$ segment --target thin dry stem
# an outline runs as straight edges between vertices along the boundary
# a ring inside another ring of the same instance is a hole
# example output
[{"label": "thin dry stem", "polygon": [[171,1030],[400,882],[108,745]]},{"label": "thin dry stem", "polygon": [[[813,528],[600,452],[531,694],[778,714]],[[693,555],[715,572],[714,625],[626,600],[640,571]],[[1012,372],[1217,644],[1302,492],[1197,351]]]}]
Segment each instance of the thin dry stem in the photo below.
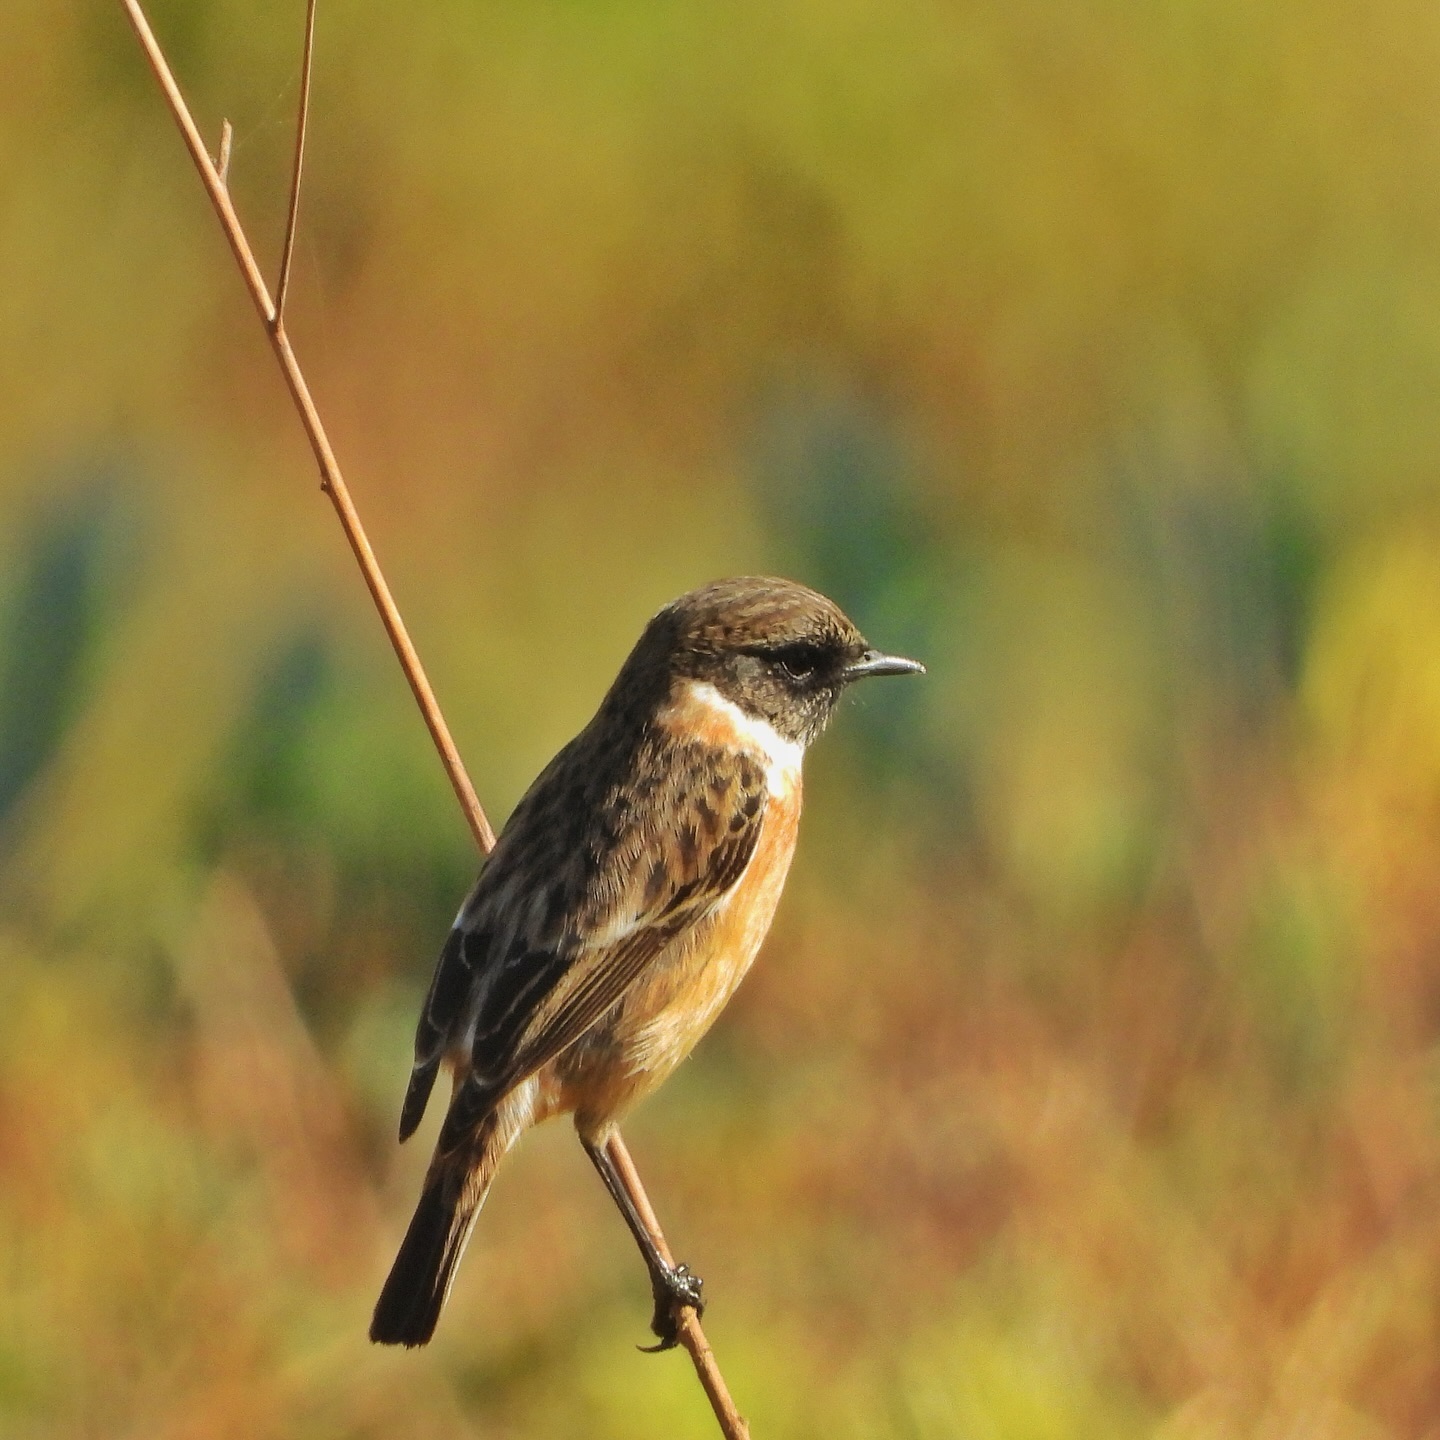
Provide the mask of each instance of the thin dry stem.
[{"label": "thin dry stem", "polygon": [[[283,327],[283,305],[293,249],[309,96],[315,0],[308,0],[304,60],[289,211],[276,301],[272,300],[227,189],[231,126],[224,121],[218,163],[212,160],[138,0],[120,0],[181,133],[266,331],[319,467],[324,491],[329,496],[481,854],[492,851],[496,838],[461,760],[432,689],[366,535],[304,377]],[[689,1307],[682,1312],[678,1337],[690,1356],[726,1440],[749,1440],[749,1429],[735,1407],[695,1311]],[[627,1148],[617,1130],[607,1146],[620,1177],[662,1256],[672,1263],[670,1250]]]},{"label": "thin dry stem", "polygon": [[275,297],[276,326],[282,323],[288,292],[296,233],[310,99],[316,0],[307,0],[306,16],[290,195]]},{"label": "thin dry stem", "polygon": [[[749,1427],[736,1408],[694,1308],[688,1306],[681,1309],[678,1329],[680,1342],[690,1354],[698,1377],[727,1440],[749,1440]],[[667,1265],[674,1266],[674,1260],[633,1160],[620,1133],[616,1128],[607,1142],[606,1150],[645,1227]]]},{"label": "thin dry stem", "polygon": [[224,182],[208,153],[172,73],[137,0],[120,0],[176,121],[241,272],[242,278],[264,325],[320,469],[322,486],[331,500],[456,795],[478,845],[487,854],[496,838],[467,774],[424,671],[350,497],[330,442]]}]

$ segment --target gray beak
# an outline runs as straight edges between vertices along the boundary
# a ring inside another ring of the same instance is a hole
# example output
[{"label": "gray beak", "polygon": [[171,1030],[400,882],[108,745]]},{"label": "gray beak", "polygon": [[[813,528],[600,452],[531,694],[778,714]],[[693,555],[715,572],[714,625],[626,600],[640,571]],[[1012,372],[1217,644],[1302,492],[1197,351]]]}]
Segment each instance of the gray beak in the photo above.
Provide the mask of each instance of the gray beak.
[{"label": "gray beak", "polygon": [[868,677],[919,674],[926,674],[926,667],[920,662],[902,657],[887,655],[873,649],[866,651],[860,659],[846,666],[843,673],[846,682]]}]

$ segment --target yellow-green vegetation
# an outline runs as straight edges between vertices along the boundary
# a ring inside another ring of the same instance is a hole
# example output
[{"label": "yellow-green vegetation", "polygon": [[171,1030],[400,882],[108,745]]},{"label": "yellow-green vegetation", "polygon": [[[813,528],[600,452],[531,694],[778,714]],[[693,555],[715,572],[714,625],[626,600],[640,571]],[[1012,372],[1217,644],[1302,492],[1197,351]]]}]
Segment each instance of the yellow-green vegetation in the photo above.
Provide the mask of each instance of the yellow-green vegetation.
[{"label": "yellow-green vegetation", "polygon": [[[709,1282],[709,1333],[758,1440],[1423,1439],[1440,1429],[1440,10],[1408,0],[1078,6],[849,0],[725,4],[338,0],[320,9],[315,107],[290,322],[357,497],[477,783],[497,820],[591,709],[647,615],[673,594],[723,572],[782,571],[833,593],[879,644],[929,661],[928,680],[856,696],[814,756],[797,870],[761,964],[711,1038],[628,1132],[674,1244]],[[339,536],[230,261],[116,4],[9,0],[0,50],[0,1399],[0,1432],[15,1437],[707,1437],[714,1427],[683,1357],[640,1357],[649,1297],[630,1240],[563,1126],[531,1136],[501,1175],[433,1347],[410,1355],[371,1349],[364,1328],[430,1143],[393,1144],[413,1018],[440,938],[475,868],[469,839]],[[302,5],[156,0],[152,13],[209,136],[234,121],[233,190],[264,254],[279,247]]]}]

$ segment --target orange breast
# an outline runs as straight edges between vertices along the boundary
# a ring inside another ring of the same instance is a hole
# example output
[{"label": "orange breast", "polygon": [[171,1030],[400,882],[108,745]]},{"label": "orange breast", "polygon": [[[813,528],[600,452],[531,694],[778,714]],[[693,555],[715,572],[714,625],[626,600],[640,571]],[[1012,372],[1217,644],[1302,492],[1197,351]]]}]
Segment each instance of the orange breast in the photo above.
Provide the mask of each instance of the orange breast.
[{"label": "orange breast", "polygon": [[789,789],[767,803],[763,828],[756,850],[739,883],[708,924],[709,933],[701,942],[689,983],[671,1006],[656,1017],[655,1028],[670,1027],[675,1032],[667,1048],[679,1048],[669,1068],[683,1058],[704,1033],[737,988],[754,959],[770,927],[786,879],[795,848],[801,804],[799,777]]},{"label": "orange breast", "polygon": [[747,973],[771,924],[793,856],[801,807],[801,788],[798,773],[793,783],[768,800],[758,845],[739,882],[715,912],[663,955],[626,995],[607,1037],[608,1062],[588,1066],[565,1085],[565,1097],[556,1108],[575,1109],[582,1133],[595,1132],[668,1077],[710,1027]]}]

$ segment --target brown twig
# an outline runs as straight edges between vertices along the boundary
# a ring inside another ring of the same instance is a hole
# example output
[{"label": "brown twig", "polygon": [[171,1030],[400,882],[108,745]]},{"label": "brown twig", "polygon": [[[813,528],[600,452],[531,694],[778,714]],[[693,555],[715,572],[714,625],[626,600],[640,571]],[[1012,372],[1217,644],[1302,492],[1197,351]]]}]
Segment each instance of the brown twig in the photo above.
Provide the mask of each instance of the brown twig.
[{"label": "brown twig", "polygon": [[[311,394],[228,193],[226,183],[212,161],[165,58],[137,0],[120,0],[179,128],[267,333],[320,469],[322,486],[331,500],[456,795],[479,847],[488,854],[496,838],[467,774],[423,668],[359,519]],[[298,176],[291,191],[298,190]]]},{"label": "brown twig", "polygon": [[[680,1311],[679,1340],[690,1354],[698,1377],[727,1440],[749,1440],[749,1427],[736,1408],[694,1308],[687,1306]],[[673,1266],[674,1260],[633,1160],[618,1129],[612,1132],[606,1146],[606,1150],[635,1206],[640,1217],[666,1263]]]},{"label": "brown twig", "polygon": [[[322,486],[332,503],[481,854],[491,851],[496,838],[467,774],[442,713],[366,535],[304,377],[284,329],[283,307],[293,249],[309,95],[315,0],[308,0],[303,70],[289,208],[276,298],[273,302],[227,190],[231,129],[224,122],[218,162],[212,160],[138,0],[120,0],[184,139],[268,336],[320,469]],[[695,1311],[687,1307],[681,1314],[678,1337],[690,1356],[726,1440],[749,1440],[749,1429],[735,1407]],[[671,1261],[669,1248],[634,1164],[618,1131],[606,1148],[661,1255]]]},{"label": "brown twig", "polygon": [[275,296],[275,326],[282,324],[290,277],[296,231],[310,97],[316,0],[307,0],[306,17],[290,196]]}]

